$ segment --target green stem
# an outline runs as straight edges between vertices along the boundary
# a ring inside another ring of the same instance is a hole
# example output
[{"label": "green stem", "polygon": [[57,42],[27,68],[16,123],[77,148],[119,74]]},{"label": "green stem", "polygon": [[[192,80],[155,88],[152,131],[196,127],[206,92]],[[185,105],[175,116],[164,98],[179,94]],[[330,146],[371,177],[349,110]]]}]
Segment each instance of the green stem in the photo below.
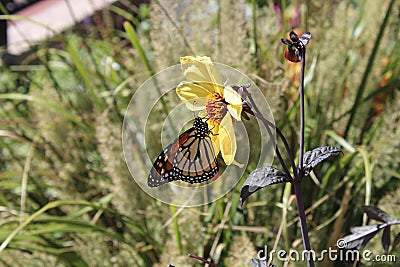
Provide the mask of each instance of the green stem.
[{"label": "green stem", "polygon": [[381,41],[390,15],[395,1],[392,0],[389,4],[385,17],[381,25],[379,32],[375,41],[374,46],[372,50],[361,82],[356,95],[355,100],[350,112],[350,117],[347,124],[344,134],[344,139],[346,139],[351,127],[360,103],[362,99],[363,94],[366,88],[366,84],[374,62]]},{"label": "green stem", "polygon": [[258,53],[257,30],[257,2],[256,0],[252,0],[252,15],[253,33],[254,51],[254,53],[256,61],[256,66],[258,66]]},{"label": "green stem", "polygon": [[71,41],[67,43],[67,50],[69,53],[72,60],[87,89],[88,89],[91,96],[98,110],[103,110],[103,103],[99,97],[98,96],[97,91],[93,82],[94,81],[90,79],[84,66],[84,64],[81,60],[80,56],[76,48],[72,43]]},{"label": "green stem", "polygon": [[180,254],[183,254],[183,250],[182,246],[181,237],[180,233],[179,228],[178,216],[176,216],[177,209],[176,206],[171,205],[170,208],[171,214],[173,217],[173,226],[176,240],[176,244]]},{"label": "green stem", "polygon": [[192,46],[191,46],[189,41],[186,37],[182,30],[182,29],[179,28],[176,22],[176,19],[172,18],[169,14],[169,13],[161,3],[161,2],[157,0],[154,2],[156,2],[164,13],[167,18],[171,23],[177,31],[180,36],[184,42],[189,51],[194,55],[196,55],[196,53]]},{"label": "green stem", "polygon": [[[152,68],[149,61],[147,56],[141,44],[140,43],[139,38],[132,24],[127,21],[126,20],[123,24],[126,34],[132,45],[137,51],[140,58],[143,64],[147,71],[150,78],[155,74],[155,72]],[[162,106],[163,112],[166,114],[168,122],[172,129],[176,132],[178,131],[174,125],[175,125],[170,117],[169,115],[168,117],[169,112],[169,108],[167,103],[165,99],[162,97],[163,95],[159,86],[157,78],[153,78],[154,86],[158,93],[160,97],[160,101]]]}]

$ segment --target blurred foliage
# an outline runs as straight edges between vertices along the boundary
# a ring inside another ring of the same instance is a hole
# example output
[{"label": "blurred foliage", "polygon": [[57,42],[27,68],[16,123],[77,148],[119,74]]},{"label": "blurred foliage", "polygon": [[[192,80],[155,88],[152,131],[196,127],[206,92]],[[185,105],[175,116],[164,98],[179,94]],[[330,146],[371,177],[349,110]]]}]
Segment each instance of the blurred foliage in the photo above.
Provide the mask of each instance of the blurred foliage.
[{"label": "blurred foliage", "polygon": [[[299,64],[284,63],[280,40],[292,27],[299,32],[310,31],[313,35],[307,54],[306,89],[306,150],[325,145],[342,145],[344,155],[335,161],[322,164],[303,185],[312,246],[317,252],[334,245],[337,239],[349,233],[350,227],[363,224],[362,204],[374,205],[390,213],[396,202],[400,202],[400,164],[399,19],[399,3],[392,0],[306,1],[153,1],[148,5],[134,5],[132,1],[124,0],[95,14],[90,24],[81,25],[32,48],[33,52],[17,66],[1,66],[0,83],[0,266],[167,266],[170,262],[178,266],[201,266],[200,262],[186,256],[189,252],[215,261],[220,266],[243,266],[265,246],[271,249],[302,249],[301,235],[292,191],[290,187],[275,186],[253,195],[242,208],[238,207],[239,185],[223,198],[206,206],[187,209],[173,209],[151,198],[140,189],[131,177],[123,158],[121,142],[121,131],[124,112],[134,91],[152,74],[179,62],[179,57],[186,55],[206,55],[217,61],[239,69],[255,81],[268,100],[278,125],[296,152],[298,137],[298,86]],[[134,26],[138,42],[133,44],[121,25],[121,18]],[[140,139],[133,148],[138,153],[137,164],[145,165]],[[343,262],[324,262],[324,266],[354,266]],[[250,140],[258,138],[258,131],[250,131]],[[257,164],[250,162],[247,175]],[[178,220],[178,228],[174,228],[172,220]],[[289,266],[305,266],[303,261]],[[377,247],[373,254],[383,254]],[[400,257],[398,248],[393,253]],[[354,120],[348,121],[353,112]],[[373,263],[363,262],[364,267]]]}]

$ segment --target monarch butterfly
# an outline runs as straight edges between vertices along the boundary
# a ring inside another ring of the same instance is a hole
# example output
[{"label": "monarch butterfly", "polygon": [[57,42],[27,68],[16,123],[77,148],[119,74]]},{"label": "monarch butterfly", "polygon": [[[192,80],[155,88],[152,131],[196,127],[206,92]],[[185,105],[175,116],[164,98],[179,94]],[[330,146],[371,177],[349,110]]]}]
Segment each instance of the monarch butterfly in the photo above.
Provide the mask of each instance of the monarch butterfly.
[{"label": "monarch butterfly", "polygon": [[196,117],[192,128],[189,129],[183,133],[159,155],[155,161],[148,177],[148,187],[157,187],[166,183],[179,180],[193,184],[207,181],[214,177],[219,172],[214,145],[210,135],[212,132],[208,127],[208,123],[201,118]]}]

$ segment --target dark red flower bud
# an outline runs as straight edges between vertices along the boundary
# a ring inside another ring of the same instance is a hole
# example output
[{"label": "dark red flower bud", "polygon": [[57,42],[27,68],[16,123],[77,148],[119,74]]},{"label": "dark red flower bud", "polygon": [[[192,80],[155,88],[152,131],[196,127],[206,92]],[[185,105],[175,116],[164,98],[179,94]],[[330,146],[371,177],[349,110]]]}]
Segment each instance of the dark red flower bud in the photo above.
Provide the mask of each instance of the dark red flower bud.
[{"label": "dark red flower bud", "polygon": [[299,38],[297,34],[293,31],[291,31],[289,35],[290,39],[290,40],[282,38],[281,42],[287,46],[284,51],[284,57],[290,61],[293,62],[300,62],[302,59],[302,49],[304,49],[305,45],[307,45],[312,35],[308,32],[305,33]]}]

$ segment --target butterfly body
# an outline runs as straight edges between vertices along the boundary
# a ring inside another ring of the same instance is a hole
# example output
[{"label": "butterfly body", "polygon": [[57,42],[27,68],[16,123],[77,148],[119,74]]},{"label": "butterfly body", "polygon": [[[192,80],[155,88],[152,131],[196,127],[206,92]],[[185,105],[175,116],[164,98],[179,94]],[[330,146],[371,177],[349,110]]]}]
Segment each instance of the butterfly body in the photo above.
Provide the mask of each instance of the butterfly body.
[{"label": "butterfly body", "polygon": [[208,124],[200,118],[196,118],[193,127],[184,132],[157,157],[150,172],[148,179],[148,185],[151,187],[156,187],[169,182],[180,180],[191,184],[204,182],[210,180],[217,174],[219,169],[216,158],[215,148],[212,140],[210,136],[212,133],[208,126]]}]

